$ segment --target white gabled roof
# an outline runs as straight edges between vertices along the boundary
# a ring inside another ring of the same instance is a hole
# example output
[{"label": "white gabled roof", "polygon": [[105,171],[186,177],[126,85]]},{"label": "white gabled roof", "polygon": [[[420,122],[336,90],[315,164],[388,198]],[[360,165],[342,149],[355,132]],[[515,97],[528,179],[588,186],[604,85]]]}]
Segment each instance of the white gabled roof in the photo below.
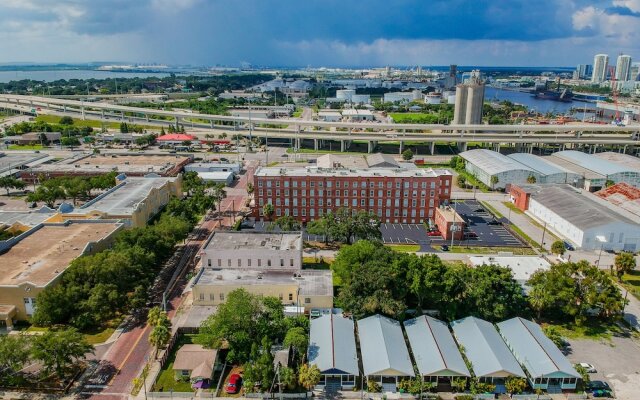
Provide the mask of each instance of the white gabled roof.
[{"label": "white gabled roof", "polygon": [[363,368],[364,375],[405,376],[415,376],[413,368],[406,345],[401,327],[399,322],[380,315],[376,315],[357,321],[358,331]]},{"label": "white gabled roof", "polygon": [[358,363],[355,339],[354,324],[351,319],[331,313],[311,320],[310,327],[310,341],[308,351],[308,357],[309,363],[317,366],[321,372],[326,373],[338,374],[359,375]]}]

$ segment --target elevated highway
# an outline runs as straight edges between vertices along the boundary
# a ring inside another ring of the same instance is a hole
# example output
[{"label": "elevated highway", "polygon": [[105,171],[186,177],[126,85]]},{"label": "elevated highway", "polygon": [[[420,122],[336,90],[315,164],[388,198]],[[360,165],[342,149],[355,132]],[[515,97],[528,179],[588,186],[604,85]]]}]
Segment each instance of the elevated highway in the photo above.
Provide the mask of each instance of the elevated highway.
[{"label": "elevated highway", "polygon": [[33,111],[58,115],[65,115],[108,122],[115,120],[154,125],[182,124],[205,131],[235,130],[241,135],[267,138],[291,139],[299,148],[300,140],[313,140],[316,148],[321,141],[331,140],[340,142],[342,151],[352,140],[368,141],[370,152],[377,142],[400,142],[401,150],[404,141],[420,141],[431,143],[432,149],[436,142],[455,143],[464,151],[469,143],[485,143],[498,147],[502,144],[512,144],[524,151],[531,151],[534,145],[588,146],[611,145],[625,147],[639,145],[640,125],[620,126],[592,124],[542,125],[463,125],[379,123],[367,122],[330,122],[295,119],[274,119],[239,117],[153,109],[118,105],[108,103],[34,96],[0,94],[0,108],[29,113]]}]

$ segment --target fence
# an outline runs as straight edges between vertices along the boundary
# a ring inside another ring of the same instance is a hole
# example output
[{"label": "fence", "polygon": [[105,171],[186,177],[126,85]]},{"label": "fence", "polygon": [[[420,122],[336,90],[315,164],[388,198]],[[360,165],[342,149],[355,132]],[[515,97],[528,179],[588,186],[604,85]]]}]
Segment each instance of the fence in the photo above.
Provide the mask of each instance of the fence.
[{"label": "fence", "polygon": [[245,398],[269,399],[275,399],[273,400],[282,399],[305,399],[313,397],[313,392],[308,392],[304,393],[281,393],[283,394],[277,393],[249,393],[245,394]]}]

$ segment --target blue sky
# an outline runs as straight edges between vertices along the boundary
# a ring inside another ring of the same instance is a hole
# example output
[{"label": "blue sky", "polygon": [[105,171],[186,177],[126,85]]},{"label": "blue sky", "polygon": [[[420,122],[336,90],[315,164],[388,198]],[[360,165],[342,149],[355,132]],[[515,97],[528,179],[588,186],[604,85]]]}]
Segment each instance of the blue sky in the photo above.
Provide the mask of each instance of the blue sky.
[{"label": "blue sky", "polygon": [[640,0],[290,0],[0,0],[0,63],[27,61],[44,62],[126,61],[180,64],[237,66],[242,62],[264,65],[305,66],[441,65],[445,64],[512,66],[566,66],[592,62],[594,54],[603,52],[614,56],[622,52],[640,59]]}]

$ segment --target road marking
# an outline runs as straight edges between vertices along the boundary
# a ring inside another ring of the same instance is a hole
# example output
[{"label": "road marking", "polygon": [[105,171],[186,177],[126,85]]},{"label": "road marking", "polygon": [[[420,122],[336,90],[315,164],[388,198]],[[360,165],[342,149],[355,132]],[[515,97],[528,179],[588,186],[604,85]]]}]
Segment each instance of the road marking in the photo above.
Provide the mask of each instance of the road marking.
[{"label": "road marking", "polygon": [[117,372],[112,378],[109,382],[108,385],[112,385],[111,384],[115,379],[120,371],[128,360],[128,359],[131,355],[142,338],[148,327],[149,326],[145,326],[145,327],[140,335],[134,343],[122,362],[121,363],[117,368]]}]

